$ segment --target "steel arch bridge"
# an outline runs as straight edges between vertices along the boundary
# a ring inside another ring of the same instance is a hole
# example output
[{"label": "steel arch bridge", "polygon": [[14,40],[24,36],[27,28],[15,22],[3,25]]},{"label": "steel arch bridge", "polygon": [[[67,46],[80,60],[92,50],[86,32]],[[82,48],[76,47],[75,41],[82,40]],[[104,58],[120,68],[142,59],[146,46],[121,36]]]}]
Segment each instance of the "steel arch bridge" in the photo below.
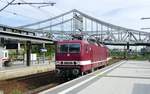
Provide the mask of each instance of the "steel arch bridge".
[{"label": "steel arch bridge", "polygon": [[148,32],[140,31],[126,28],[111,24],[100,20],[90,16],[75,9],[74,9],[70,11],[48,19],[34,23],[22,26],[17,27],[17,28],[22,29],[24,29],[39,33],[42,33],[41,36],[48,37],[54,40],[71,39],[71,36],[74,35],[78,34],[79,35],[83,35],[85,39],[89,38],[93,38],[97,40],[99,42],[109,45],[126,45],[127,43],[131,45],[150,45],[150,33]]}]

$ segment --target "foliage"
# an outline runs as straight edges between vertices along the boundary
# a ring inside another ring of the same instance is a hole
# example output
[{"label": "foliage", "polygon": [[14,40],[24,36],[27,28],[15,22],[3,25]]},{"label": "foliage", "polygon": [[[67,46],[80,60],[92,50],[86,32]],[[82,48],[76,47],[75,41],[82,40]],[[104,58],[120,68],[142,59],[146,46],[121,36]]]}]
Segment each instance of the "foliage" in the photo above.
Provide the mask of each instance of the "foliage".
[{"label": "foliage", "polygon": [[125,58],[126,56],[127,59],[138,60],[149,60],[150,58],[150,52],[127,52],[116,50],[110,50],[110,56],[114,58]]},{"label": "foliage", "polygon": [[23,94],[20,90],[16,89],[14,89],[11,94]]},{"label": "foliage", "polygon": [[[47,45],[46,44],[45,49],[47,49],[47,52],[45,53],[46,57],[52,57],[54,55],[55,51],[55,45]],[[38,57],[39,56],[43,55],[43,52],[39,52],[41,51],[39,50],[43,48],[41,44],[40,46],[38,45],[33,45],[32,48],[32,53],[36,53]]]}]

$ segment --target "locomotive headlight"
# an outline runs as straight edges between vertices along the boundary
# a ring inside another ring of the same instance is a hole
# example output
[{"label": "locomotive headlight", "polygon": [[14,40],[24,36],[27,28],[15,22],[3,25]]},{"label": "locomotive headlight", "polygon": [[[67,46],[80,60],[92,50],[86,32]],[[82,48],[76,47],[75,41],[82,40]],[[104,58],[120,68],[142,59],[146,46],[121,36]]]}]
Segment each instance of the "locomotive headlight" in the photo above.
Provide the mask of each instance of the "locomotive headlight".
[{"label": "locomotive headlight", "polygon": [[74,61],[74,65],[80,65],[80,62],[78,61]]},{"label": "locomotive headlight", "polygon": [[56,61],[56,65],[60,65],[60,62],[58,61]]}]

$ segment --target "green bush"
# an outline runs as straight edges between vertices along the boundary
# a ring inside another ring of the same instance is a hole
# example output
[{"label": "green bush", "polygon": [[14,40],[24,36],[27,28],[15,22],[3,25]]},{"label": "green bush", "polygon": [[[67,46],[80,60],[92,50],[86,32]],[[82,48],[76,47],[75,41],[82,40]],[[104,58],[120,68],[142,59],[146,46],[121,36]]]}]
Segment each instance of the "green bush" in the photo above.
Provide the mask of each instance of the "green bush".
[{"label": "green bush", "polygon": [[16,89],[14,89],[11,94],[23,94],[20,90]]}]

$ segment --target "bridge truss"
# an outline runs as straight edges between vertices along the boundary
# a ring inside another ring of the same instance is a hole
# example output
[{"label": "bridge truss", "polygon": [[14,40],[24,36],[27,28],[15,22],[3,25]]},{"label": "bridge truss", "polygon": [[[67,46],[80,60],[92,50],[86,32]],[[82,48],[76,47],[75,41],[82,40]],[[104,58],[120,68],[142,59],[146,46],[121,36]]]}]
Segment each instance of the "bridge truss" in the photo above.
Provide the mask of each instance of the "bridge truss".
[{"label": "bridge truss", "polygon": [[150,45],[150,33],[148,32],[140,31],[126,28],[114,25],[100,20],[90,16],[75,9],[68,12],[62,14],[55,17],[38,22],[22,26],[16,28],[29,30],[33,32],[42,33],[42,36],[48,37],[54,40],[71,39],[72,37],[70,36],[78,34],[80,35],[84,35],[84,38],[93,38],[97,40],[99,42],[109,45],[126,45],[127,43],[131,45]]}]

